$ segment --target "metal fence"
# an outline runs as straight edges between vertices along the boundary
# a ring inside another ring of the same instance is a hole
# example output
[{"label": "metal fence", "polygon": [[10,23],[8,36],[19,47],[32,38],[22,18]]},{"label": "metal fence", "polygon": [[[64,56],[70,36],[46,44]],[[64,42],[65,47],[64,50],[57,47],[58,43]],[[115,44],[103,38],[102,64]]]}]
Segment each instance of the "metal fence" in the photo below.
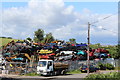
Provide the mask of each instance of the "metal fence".
[{"label": "metal fence", "polygon": [[[66,61],[62,63],[66,63],[69,64],[69,70],[73,70],[78,69],[83,65],[87,65],[87,61]],[[120,64],[120,60],[116,59],[114,60],[112,60],[108,62],[107,60],[101,60],[97,61],[93,60],[90,60],[90,65],[97,65],[99,63],[104,63],[102,64],[110,63],[115,67],[120,67],[119,62]]]},{"label": "metal fence", "polygon": [[35,64],[32,65],[32,68],[30,63],[26,63],[14,62],[8,62],[4,64],[1,64],[0,67],[1,65],[0,70],[0,74],[16,74],[20,75],[28,73],[32,73],[36,72],[36,68],[38,66]]},{"label": "metal fence", "polygon": [[[37,63],[34,63],[30,64],[32,63],[27,63],[13,62],[8,62],[4,64],[1,64],[0,62],[0,74],[16,74],[20,75],[28,73],[36,73],[37,71]],[[82,65],[86,65],[87,63],[87,61],[64,61],[61,63],[65,63],[69,64],[69,70],[68,68],[69,71],[77,69],[79,69]],[[104,63],[102,64],[109,63],[107,61],[103,60],[96,61],[92,60],[90,60],[90,64],[95,65],[97,65],[99,63]],[[118,67],[119,66],[120,67],[119,63],[120,65],[120,60],[116,59],[118,60],[114,60],[113,65],[114,63],[114,67]],[[108,61],[111,62],[113,61]]]}]

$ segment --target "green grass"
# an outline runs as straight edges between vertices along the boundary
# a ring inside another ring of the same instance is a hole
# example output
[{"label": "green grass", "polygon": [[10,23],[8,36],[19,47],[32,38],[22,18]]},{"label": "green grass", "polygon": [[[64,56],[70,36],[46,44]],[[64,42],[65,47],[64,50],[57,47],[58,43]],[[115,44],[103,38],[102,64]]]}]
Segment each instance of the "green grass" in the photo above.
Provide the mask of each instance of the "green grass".
[{"label": "green grass", "polygon": [[34,73],[29,73],[25,74],[25,76],[40,76],[40,74]]},{"label": "green grass", "polygon": [[73,70],[66,73],[68,74],[80,74],[82,72],[78,69],[77,69],[75,70]]},{"label": "green grass", "polygon": [[120,70],[120,67],[115,67],[115,70]]},{"label": "green grass", "polygon": [[85,76],[87,77],[83,79],[86,80],[120,80],[120,72],[109,72],[111,73],[103,74],[91,74],[87,76]]},{"label": "green grass", "polygon": [[4,38],[0,38],[0,47],[3,46],[4,46],[8,43],[12,41],[12,40],[17,41],[19,39],[12,39]]}]

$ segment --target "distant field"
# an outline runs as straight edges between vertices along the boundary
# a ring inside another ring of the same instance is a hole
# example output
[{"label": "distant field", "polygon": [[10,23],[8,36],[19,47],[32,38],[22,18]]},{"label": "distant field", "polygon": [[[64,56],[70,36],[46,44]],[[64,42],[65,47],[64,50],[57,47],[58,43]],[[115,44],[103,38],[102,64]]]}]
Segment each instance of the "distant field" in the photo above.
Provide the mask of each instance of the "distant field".
[{"label": "distant field", "polygon": [[7,44],[8,43],[12,41],[12,40],[17,41],[19,39],[10,39],[4,38],[0,38],[0,47]]}]

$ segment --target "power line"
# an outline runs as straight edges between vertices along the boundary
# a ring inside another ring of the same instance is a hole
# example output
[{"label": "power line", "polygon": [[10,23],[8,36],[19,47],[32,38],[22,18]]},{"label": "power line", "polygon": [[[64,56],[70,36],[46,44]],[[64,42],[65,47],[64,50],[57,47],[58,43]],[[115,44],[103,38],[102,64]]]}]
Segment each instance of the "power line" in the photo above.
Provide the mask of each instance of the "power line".
[{"label": "power line", "polygon": [[[98,27],[94,25],[93,24],[97,23],[102,20],[104,20],[114,15],[112,13],[112,15],[105,17],[102,19],[98,21],[92,22],[94,23],[89,23],[88,21],[88,48],[87,52],[88,50],[87,59],[87,66],[88,70],[87,71],[87,75],[89,75],[89,63],[90,65],[89,58],[89,52],[90,40],[90,25],[93,26]],[[101,27],[101,29],[106,30],[108,29],[106,29]]]},{"label": "power line", "polygon": [[[94,24],[100,22],[102,20],[104,20],[112,16],[114,16],[112,15],[114,14],[110,15],[106,17],[105,17],[102,19],[98,21],[96,21],[90,24],[88,21],[88,48],[87,52],[88,50],[87,59],[87,66],[88,70],[87,71],[87,75],[89,75],[89,63],[90,65],[89,58],[89,52],[90,40],[90,25],[93,26],[98,27],[92,24]],[[106,29],[101,27],[102,30],[106,30],[108,29]],[[110,30],[109,30],[108,31],[114,32]],[[115,31],[114,33],[116,33]]]},{"label": "power line", "polygon": [[92,22],[91,25],[99,22],[108,18],[113,16],[117,13],[119,12],[117,12],[113,14],[105,17],[99,20]]},{"label": "power line", "polygon": [[[100,20],[90,23],[91,24],[89,25],[99,28],[95,25],[92,24],[98,23],[103,20],[107,19],[115,15],[115,14],[120,12],[120,11],[117,12],[111,15],[105,17]],[[117,34],[117,32],[112,31],[102,27],[100,29],[109,31]]]},{"label": "power line", "polygon": [[[112,31],[102,27],[100,29],[112,32],[118,34],[117,32]],[[98,28],[100,28],[95,25],[90,25]]]}]

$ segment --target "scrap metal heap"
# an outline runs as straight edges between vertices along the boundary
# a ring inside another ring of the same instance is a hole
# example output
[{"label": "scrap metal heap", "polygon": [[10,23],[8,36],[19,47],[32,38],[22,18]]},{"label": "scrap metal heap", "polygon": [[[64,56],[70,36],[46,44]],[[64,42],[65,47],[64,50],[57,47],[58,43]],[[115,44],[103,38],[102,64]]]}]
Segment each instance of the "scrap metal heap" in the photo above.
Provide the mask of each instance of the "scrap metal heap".
[{"label": "scrap metal heap", "polygon": [[[2,48],[2,54],[6,61],[9,62],[24,62],[29,61],[27,62],[33,61],[37,62],[38,61],[41,59],[51,59],[55,61],[59,61],[72,60],[86,60],[87,58],[87,45],[85,44],[71,44],[60,41],[55,41],[51,43],[47,43],[45,44],[29,42],[25,40],[23,41],[18,41],[20,40],[16,41],[18,42],[12,41]],[[104,57],[104,58],[109,56],[108,54],[109,52],[107,50],[103,49],[91,49],[90,47],[90,54],[89,52],[90,59],[92,59]]]}]

